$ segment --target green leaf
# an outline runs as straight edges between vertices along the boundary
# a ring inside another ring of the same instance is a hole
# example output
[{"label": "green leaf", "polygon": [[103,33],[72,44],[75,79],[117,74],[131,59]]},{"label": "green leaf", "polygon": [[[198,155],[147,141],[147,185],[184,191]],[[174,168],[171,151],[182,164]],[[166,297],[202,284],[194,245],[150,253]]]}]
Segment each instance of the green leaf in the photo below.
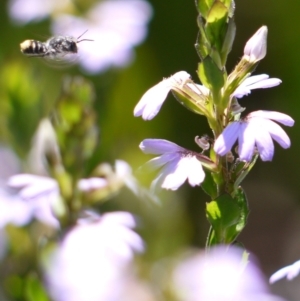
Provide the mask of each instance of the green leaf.
[{"label": "green leaf", "polygon": [[237,202],[240,209],[240,218],[238,224],[236,225],[236,229],[239,234],[245,226],[247,222],[247,219],[249,214],[249,210],[248,203],[246,195],[244,191],[240,186],[235,192],[234,197],[235,201]]},{"label": "green leaf", "polygon": [[26,300],[31,301],[50,301],[44,288],[40,280],[37,276],[37,275],[32,273],[26,278],[25,283],[25,292]]},{"label": "green leaf", "polygon": [[228,238],[227,231],[228,228],[234,225],[239,222],[240,216],[240,209],[237,203],[233,200],[231,196],[226,194],[220,196],[206,205],[206,215],[208,220],[211,224],[212,227],[215,232],[216,238],[219,243],[223,243],[228,242]]},{"label": "green leaf", "polygon": [[217,94],[223,86],[224,84],[224,75],[223,71],[219,69],[211,57],[207,56],[198,66],[198,75],[201,81],[205,86]]},{"label": "green leaf", "polygon": [[224,40],[227,30],[228,9],[223,3],[219,1],[215,1],[214,4],[211,9],[208,16],[206,26],[206,34],[209,41],[213,48],[219,53],[221,53],[221,51]]},{"label": "green leaf", "polygon": [[212,176],[211,172],[207,171],[206,170],[206,175],[204,180],[202,184],[201,183],[201,187],[204,191],[206,193],[213,199],[216,198],[218,193],[217,186]]},{"label": "green leaf", "polygon": [[230,52],[231,51],[233,42],[235,38],[236,30],[236,26],[234,20],[231,18],[230,17],[228,24],[226,34],[224,38],[220,56],[221,54],[222,65],[225,65],[227,60],[227,57]]},{"label": "green leaf", "polygon": [[198,54],[202,61],[210,52],[211,54],[211,47],[210,42],[207,38],[205,30],[205,26],[201,17],[202,16],[198,16],[197,20],[198,28],[199,26],[199,31],[196,44],[195,45],[196,50]]},{"label": "green leaf", "polygon": [[205,18],[207,18],[208,13],[215,0],[196,0],[196,5],[200,14]]}]

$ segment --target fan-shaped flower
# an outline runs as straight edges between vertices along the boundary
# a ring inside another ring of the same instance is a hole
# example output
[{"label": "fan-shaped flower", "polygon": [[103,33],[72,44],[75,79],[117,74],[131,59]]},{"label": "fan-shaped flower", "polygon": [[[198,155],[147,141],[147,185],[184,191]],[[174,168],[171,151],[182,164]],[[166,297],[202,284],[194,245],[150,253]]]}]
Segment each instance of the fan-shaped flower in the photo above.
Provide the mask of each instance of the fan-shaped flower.
[{"label": "fan-shaped flower", "polygon": [[271,161],[274,153],[274,145],[272,139],[276,141],[285,149],[290,147],[290,139],[280,126],[273,121],[276,121],[287,126],[293,126],[294,120],[289,116],[282,113],[270,111],[261,111],[263,110],[250,113],[247,117],[239,121],[235,121],[229,124],[215,142],[214,149],[219,155],[223,156],[229,152],[237,139],[238,141],[238,152],[240,159],[248,162],[252,159],[256,146],[262,160],[265,161]]},{"label": "fan-shaped flower", "polygon": [[153,181],[152,186],[160,186],[165,189],[176,190],[187,180],[191,186],[201,185],[205,177],[205,174],[203,170],[202,164],[214,166],[214,164],[210,159],[201,154],[183,148],[172,142],[161,139],[145,139],[140,145],[141,150],[147,154],[158,154],[159,156],[147,162],[146,166],[151,169],[162,168],[157,178]]}]

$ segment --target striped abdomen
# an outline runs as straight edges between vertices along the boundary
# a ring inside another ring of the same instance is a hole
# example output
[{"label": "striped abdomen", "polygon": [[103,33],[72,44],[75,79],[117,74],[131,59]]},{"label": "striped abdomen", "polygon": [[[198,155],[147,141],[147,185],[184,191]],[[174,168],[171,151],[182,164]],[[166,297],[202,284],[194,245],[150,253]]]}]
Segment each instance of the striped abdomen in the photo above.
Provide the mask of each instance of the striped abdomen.
[{"label": "striped abdomen", "polygon": [[39,41],[33,40],[26,40],[20,44],[20,48],[22,53],[28,56],[31,56],[42,57],[46,55],[47,55],[47,48],[45,44]]}]

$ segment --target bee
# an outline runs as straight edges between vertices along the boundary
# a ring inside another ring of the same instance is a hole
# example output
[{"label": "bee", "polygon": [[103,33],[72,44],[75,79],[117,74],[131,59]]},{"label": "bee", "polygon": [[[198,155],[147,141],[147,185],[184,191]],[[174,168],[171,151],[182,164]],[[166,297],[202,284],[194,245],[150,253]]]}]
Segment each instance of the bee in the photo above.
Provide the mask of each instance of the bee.
[{"label": "bee", "polygon": [[78,50],[78,43],[85,41],[94,41],[90,39],[83,39],[79,40],[87,31],[87,30],[77,38],[70,36],[56,36],[52,37],[45,42],[41,42],[36,40],[26,40],[20,44],[20,49],[23,54],[29,57],[43,57],[53,59],[60,59],[64,57],[69,54],[77,54]]}]

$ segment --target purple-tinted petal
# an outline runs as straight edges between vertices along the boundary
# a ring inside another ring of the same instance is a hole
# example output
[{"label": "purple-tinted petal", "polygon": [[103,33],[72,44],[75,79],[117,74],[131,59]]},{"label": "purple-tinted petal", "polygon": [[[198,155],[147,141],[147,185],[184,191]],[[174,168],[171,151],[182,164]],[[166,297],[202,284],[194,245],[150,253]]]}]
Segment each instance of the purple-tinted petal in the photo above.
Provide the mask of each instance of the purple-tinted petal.
[{"label": "purple-tinted petal", "polygon": [[247,116],[250,117],[258,117],[267,119],[271,119],[276,121],[287,126],[293,126],[294,124],[294,120],[289,116],[283,113],[272,111],[260,110],[258,111],[252,112]]},{"label": "purple-tinted petal", "polygon": [[185,173],[181,172],[179,163],[181,162],[181,158],[180,157],[177,159],[169,162],[161,171],[162,176],[161,181],[161,187],[167,189],[173,190],[177,190],[185,181],[187,177]]},{"label": "purple-tinted petal", "polygon": [[251,123],[253,127],[254,126],[253,122],[255,122],[255,126],[256,130],[253,131],[256,133],[255,139],[257,148],[261,158],[263,162],[264,161],[271,161],[273,157],[274,153],[274,144],[270,135],[268,131],[264,125],[264,120],[260,120],[257,118],[259,120],[255,120],[251,119]]},{"label": "purple-tinted petal", "polygon": [[263,74],[259,75],[251,76],[244,80],[232,95],[238,98],[240,98],[251,93],[251,90],[255,89],[264,88],[270,88],[279,85],[282,81],[279,79],[275,78],[271,78],[266,74]]},{"label": "purple-tinted petal", "polygon": [[143,165],[143,167],[150,170],[154,170],[159,168],[166,164],[167,163],[175,160],[180,159],[181,155],[175,152],[176,153],[166,153],[158,157],[152,159]]},{"label": "purple-tinted petal", "polygon": [[276,78],[267,78],[269,79],[262,80],[253,84],[248,86],[251,90],[256,89],[261,89],[274,87],[279,85],[279,84],[283,82],[280,79]]},{"label": "purple-tinted petal", "polygon": [[279,145],[285,149],[290,147],[291,143],[289,138],[287,134],[285,132],[279,125],[274,122],[270,120],[264,120],[264,127],[270,134],[273,139],[279,143]]},{"label": "purple-tinted petal", "polygon": [[244,51],[244,55],[248,57],[249,61],[254,62],[258,61],[264,58],[266,54],[267,46],[267,36],[268,30],[266,26],[262,26],[248,41],[245,46]]},{"label": "purple-tinted petal", "polygon": [[241,160],[249,162],[252,158],[254,149],[255,142],[256,128],[257,127],[253,126],[247,122],[243,122],[240,127],[240,130],[238,140],[238,153]]},{"label": "purple-tinted petal", "polygon": [[215,142],[214,147],[214,151],[220,155],[222,156],[229,152],[237,139],[241,124],[240,122],[234,122],[230,124],[223,130],[223,131],[221,135],[219,135],[219,136]]},{"label": "purple-tinted petal", "polygon": [[163,80],[163,81],[151,88],[144,94],[139,102],[136,106],[134,110],[134,116],[137,117],[141,115],[144,120],[150,120],[156,116],[171,89],[171,84],[170,86],[169,80]]},{"label": "purple-tinted petal", "polygon": [[184,151],[185,149],[174,143],[167,140],[161,139],[144,139],[139,146],[142,151],[147,154],[163,154],[167,152],[173,152]]},{"label": "purple-tinted petal", "polygon": [[285,267],[279,270],[273,274],[270,278],[269,282],[272,284],[277,281],[285,277],[287,277],[288,280],[291,280],[298,276],[300,271],[300,260],[298,261],[297,261],[291,265]]}]

